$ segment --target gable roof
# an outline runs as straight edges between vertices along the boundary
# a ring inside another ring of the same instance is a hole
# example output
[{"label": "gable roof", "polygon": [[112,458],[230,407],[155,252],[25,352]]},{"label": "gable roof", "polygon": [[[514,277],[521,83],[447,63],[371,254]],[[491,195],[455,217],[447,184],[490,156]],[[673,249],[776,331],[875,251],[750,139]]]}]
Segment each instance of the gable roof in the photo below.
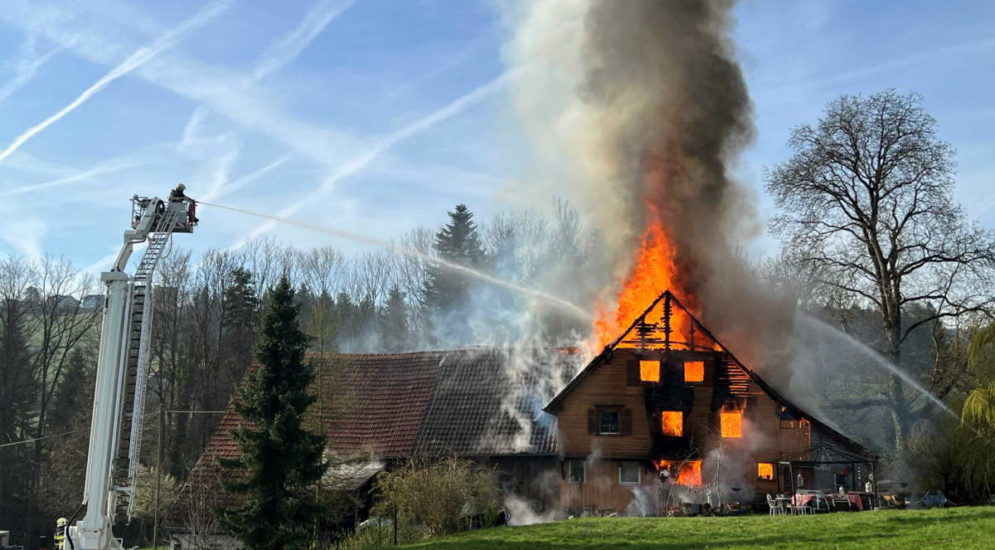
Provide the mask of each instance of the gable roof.
[{"label": "gable roof", "polygon": [[[328,451],[344,458],[391,460],[422,456],[456,455],[471,456],[554,455],[557,449],[552,417],[546,422],[531,390],[536,381],[511,369],[512,352],[494,349],[474,349],[386,354],[317,354],[309,356],[317,369],[312,388],[317,397],[304,422],[312,430],[317,424],[326,436]],[[207,489],[213,493],[211,506],[232,507],[238,502],[220,487],[220,478],[236,474],[220,467],[216,458],[234,458],[240,454],[231,432],[243,422],[229,405],[214,431],[168,516],[169,524],[180,526],[193,499]]]},{"label": "gable roof", "polygon": [[703,325],[668,289],[658,296],[629,326],[623,333],[605,347],[603,351],[587,364],[543,409],[552,415],[561,407],[564,399],[585,379],[604,363],[610,361],[614,351],[619,348],[661,351],[689,351],[722,353],[727,361],[744,374],[779,404],[869,456],[870,450],[806,411],[786,398],[751,369],[747,367]]}]

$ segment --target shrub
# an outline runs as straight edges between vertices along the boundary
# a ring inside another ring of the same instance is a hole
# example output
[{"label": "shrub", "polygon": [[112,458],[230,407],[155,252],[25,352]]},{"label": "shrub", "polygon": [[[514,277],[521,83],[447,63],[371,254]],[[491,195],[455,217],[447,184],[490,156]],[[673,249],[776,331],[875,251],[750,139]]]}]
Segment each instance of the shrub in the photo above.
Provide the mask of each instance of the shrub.
[{"label": "shrub", "polygon": [[390,518],[396,511],[399,523],[422,523],[430,535],[448,534],[468,528],[493,525],[499,514],[498,493],[494,471],[471,461],[452,457],[430,462],[411,462],[402,468],[382,475],[378,483],[380,498],[373,513]]}]

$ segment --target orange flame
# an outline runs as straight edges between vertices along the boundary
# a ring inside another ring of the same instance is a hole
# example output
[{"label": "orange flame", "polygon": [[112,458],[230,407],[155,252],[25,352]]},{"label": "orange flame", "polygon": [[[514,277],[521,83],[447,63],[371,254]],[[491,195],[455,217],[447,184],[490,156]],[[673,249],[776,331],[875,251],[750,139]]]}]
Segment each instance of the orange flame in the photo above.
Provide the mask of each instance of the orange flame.
[{"label": "orange flame", "polygon": [[670,471],[676,484],[692,486],[698,486],[702,485],[702,464],[701,460],[676,461],[666,460],[655,460],[653,462],[657,469],[666,469]]},{"label": "orange flame", "polygon": [[640,366],[640,381],[656,382],[660,381],[660,360],[640,360],[639,364]]},{"label": "orange flame", "polygon": [[597,317],[594,323],[594,331],[600,345],[606,345],[616,338],[663,292],[669,289],[678,292],[676,277],[677,272],[674,258],[675,250],[661,223],[657,221],[648,226],[642,236],[639,250],[635,254],[634,263],[616,299],[617,304],[614,311],[609,311],[607,305],[602,301],[596,304]]},{"label": "orange flame", "polygon": [[739,410],[730,409],[720,411],[720,427],[721,437],[726,438],[741,438],[743,434],[743,411]]},{"label": "orange flame", "polygon": [[662,430],[665,435],[671,436],[682,437],[683,435],[683,411],[662,411]]},{"label": "orange flame", "polygon": [[697,360],[699,361],[684,361],[684,376],[685,382],[702,382],[704,379],[704,369],[705,371],[704,361]]}]

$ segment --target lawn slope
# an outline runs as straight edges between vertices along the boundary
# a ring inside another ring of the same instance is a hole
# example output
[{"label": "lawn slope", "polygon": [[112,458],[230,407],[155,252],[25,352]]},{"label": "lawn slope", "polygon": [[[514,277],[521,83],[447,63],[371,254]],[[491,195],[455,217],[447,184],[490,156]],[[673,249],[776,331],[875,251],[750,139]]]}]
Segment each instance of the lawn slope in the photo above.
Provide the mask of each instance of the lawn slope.
[{"label": "lawn slope", "polygon": [[901,549],[922,548],[995,549],[995,507],[966,507],[942,510],[884,511],[833,514],[799,517],[772,517],[760,515],[728,518],[587,518],[523,527],[499,527],[422,541],[404,547],[437,550],[535,550],[540,549],[575,550],[591,548],[624,550],[705,548],[716,549],[851,549]]}]

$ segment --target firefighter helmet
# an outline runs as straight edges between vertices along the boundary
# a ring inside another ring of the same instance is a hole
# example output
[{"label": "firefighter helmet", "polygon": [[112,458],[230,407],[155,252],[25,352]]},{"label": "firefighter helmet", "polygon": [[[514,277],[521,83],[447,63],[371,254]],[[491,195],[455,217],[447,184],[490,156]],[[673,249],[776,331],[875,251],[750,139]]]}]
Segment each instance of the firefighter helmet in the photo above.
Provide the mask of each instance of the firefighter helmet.
[{"label": "firefighter helmet", "polygon": [[66,518],[62,517],[57,519],[57,526],[61,527],[67,525],[68,521]]}]

